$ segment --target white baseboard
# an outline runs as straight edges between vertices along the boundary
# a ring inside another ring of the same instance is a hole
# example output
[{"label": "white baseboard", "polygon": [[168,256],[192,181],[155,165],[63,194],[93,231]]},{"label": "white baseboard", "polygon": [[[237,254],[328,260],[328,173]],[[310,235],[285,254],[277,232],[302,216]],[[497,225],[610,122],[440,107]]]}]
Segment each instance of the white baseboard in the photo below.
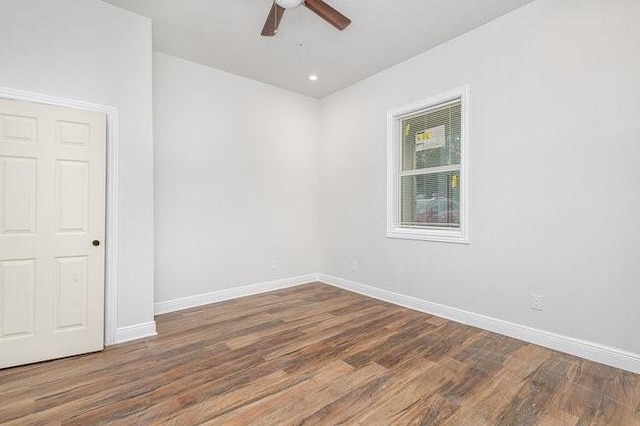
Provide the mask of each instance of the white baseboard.
[{"label": "white baseboard", "polygon": [[143,338],[157,335],[156,330],[156,325],[155,321],[152,321],[144,323],[136,324],[117,328],[116,333],[116,341],[113,343],[122,343]]},{"label": "white baseboard", "polygon": [[[155,314],[167,313],[204,305],[319,281],[337,287],[401,306],[486,330],[611,366],[640,374],[640,355],[612,347],[553,333],[479,314],[435,303],[322,273],[316,273],[233,288],[161,302],[155,304]],[[118,343],[148,336],[155,335],[155,322],[119,328],[117,332]]]},{"label": "white baseboard", "polygon": [[318,280],[318,274],[308,274],[300,276],[238,287],[221,290],[208,293],[185,297],[167,301],[155,303],[155,315],[157,315],[182,310],[207,304],[219,302],[281,289],[309,283],[314,282]]},{"label": "white baseboard", "polygon": [[479,328],[573,355],[607,365],[640,374],[640,355],[612,347],[561,335],[478,314],[404,295],[325,274],[317,274],[317,279],[321,282],[371,297],[408,308]]}]

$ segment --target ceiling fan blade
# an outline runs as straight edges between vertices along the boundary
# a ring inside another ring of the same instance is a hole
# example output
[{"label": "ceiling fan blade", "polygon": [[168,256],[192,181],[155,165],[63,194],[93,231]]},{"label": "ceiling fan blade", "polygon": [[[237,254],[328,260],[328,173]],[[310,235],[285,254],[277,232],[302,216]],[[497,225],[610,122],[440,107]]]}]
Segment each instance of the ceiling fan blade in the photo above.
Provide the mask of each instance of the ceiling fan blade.
[{"label": "ceiling fan blade", "polygon": [[305,6],[339,30],[343,30],[351,24],[351,20],[326,3],[322,0],[305,0]]},{"label": "ceiling fan blade", "polygon": [[283,15],[285,11],[285,9],[274,2],[264,25],[261,35],[270,37],[275,35]]}]

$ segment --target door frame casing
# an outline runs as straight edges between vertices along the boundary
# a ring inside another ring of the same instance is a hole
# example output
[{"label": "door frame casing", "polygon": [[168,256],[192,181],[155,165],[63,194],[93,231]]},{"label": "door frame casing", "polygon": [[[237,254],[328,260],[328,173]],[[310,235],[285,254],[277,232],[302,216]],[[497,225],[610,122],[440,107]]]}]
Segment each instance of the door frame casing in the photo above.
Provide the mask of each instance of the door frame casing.
[{"label": "door frame casing", "polygon": [[104,327],[104,345],[111,345],[116,343],[117,321],[117,288],[118,232],[118,108],[50,95],[10,88],[0,87],[0,98],[32,102],[79,109],[103,113],[106,115],[106,205],[105,220],[106,232],[105,237],[106,241],[105,252],[105,286]]}]

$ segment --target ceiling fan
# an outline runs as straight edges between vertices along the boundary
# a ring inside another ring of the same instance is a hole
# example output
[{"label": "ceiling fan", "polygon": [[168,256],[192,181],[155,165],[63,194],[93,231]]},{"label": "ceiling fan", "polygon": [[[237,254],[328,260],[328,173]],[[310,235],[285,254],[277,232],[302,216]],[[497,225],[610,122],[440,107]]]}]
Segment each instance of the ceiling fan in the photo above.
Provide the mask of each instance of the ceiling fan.
[{"label": "ceiling fan", "polygon": [[275,35],[285,10],[297,7],[302,4],[339,30],[343,30],[350,25],[351,20],[326,3],[322,0],[275,0],[273,4],[262,31],[261,35],[270,37]]}]

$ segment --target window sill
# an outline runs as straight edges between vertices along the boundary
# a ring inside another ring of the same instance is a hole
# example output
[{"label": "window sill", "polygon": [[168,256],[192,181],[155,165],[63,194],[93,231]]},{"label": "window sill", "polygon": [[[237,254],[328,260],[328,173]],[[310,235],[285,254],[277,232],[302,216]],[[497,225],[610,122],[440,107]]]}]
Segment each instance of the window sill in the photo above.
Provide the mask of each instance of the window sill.
[{"label": "window sill", "polygon": [[469,237],[465,231],[461,229],[425,229],[403,228],[395,228],[387,230],[387,237],[392,238],[441,242],[464,244],[470,244]]}]

